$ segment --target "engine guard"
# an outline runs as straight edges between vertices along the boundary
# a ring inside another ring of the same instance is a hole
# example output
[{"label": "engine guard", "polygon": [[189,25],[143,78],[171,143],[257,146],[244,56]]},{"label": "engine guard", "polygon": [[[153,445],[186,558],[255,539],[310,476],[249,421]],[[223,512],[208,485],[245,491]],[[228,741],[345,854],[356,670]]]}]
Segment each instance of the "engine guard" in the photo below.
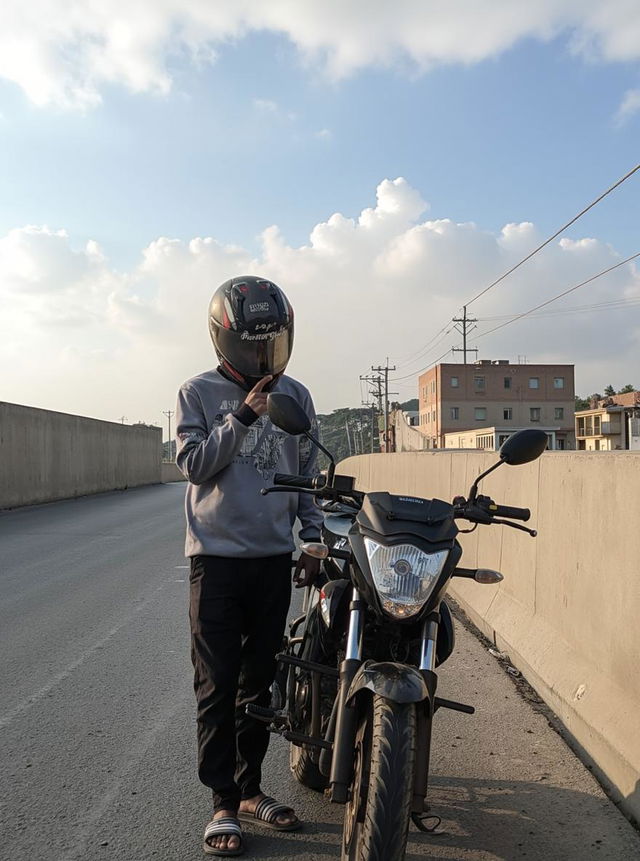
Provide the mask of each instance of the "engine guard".
[{"label": "engine guard", "polygon": [[429,692],[423,676],[417,668],[394,662],[374,662],[367,659],[355,674],[347,694],[347,703],[351,703],[359,692],[366,689],[388,700],[398,703],[415,703],[423,701],[429,697]]}]

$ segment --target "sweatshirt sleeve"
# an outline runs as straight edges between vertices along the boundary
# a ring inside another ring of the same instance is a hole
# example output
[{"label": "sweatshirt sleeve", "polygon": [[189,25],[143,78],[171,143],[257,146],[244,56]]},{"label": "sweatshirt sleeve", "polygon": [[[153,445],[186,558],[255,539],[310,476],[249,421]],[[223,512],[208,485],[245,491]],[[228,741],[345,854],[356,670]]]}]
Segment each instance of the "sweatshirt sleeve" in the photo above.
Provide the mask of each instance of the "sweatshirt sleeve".
[{"label": "sweatshirt sleeve", "polygon": [[[299,494],[297,514],[302,526],[298,536],[304,541],[318,540],[321,535],[321,529],[323,522],[323,515],[314,502],[314,497],[306,494]],[[317,449],[307,437],[301,436],[299,446],[299,471],[302,476],[314,476],[317,472]],[[308,394],[304,405],[311,422],[311,433],[315,436],[318,431],[317,421],[314,406],[311,398]]]},{"label": "sweatshirt sleeve", "polygon": [[249,428],[230,413],[224,423],[208,431],[204,411],[198,394],[186,384],[179,391],[176,412],[176,464],[186,478],[193,484],[198,485],[210,480],[233,461],[241,448]]}]

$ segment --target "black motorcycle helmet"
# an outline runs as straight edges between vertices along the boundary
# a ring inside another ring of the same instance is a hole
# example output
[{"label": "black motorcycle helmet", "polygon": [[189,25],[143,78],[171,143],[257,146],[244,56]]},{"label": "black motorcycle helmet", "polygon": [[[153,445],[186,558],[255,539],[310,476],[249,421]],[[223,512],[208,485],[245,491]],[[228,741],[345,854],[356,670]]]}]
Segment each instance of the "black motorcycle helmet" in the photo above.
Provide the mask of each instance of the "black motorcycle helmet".
[{"label": "black motorcycle helmet", "polygon": [[271,387],[275,381],[284,371],[290,358],[293,346],[293,311],[283,291],[271,281],[255,276],[240,276],[224,282],[215,292],[210,302],[208,315],[210,335],[221,366],[242,387],[249,391],[263,376],[272,375],[274,379],[267,388]]}]

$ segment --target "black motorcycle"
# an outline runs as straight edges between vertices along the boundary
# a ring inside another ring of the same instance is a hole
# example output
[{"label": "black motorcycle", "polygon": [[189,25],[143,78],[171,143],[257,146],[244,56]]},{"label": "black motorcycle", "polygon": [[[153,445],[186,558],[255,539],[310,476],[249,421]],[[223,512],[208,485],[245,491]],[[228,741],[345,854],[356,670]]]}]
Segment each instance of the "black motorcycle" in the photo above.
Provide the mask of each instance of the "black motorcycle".
[{"label": "black motorcycle", "polygon": [[[345,804],[341,858],[352,861],[400,861],[404,858],[410,820],[422,831],[432,831],[439,819],[428,816],[427,797],[432,720],[439,707],[474,714],[473,706],[437,697],[437,668],[454,651],[454,624],[444,597],[449,580],[454,576],[472,578],[481,583],[498,583],[503,577],[496,571],[458,567],[463,551],[455,536],[461,531],[471,531],[479,525],[504,524],[536,536],[536,532],[508,519],[528,521],[530,510],[500,505],[478,493],[479,481],[503,463],[518,465],[535,460],[547,447],[547,434],[534,428],[515,433],[501,446],[499,461],[477,478],[467,497],[456,497],[453,502],[380,492],[357,492],[352,477],[336,475],[332,455],[309,434],[310,423],[302,407],[287,394],[271,393],[268,398],[269,419],[286,433],[307,435],[331,459],[327,473],[313,477],[275,475],[275,485],[261,491],[311,493],[325,512],[324,542],[303,544],[303,552],[326,560],[322,581],[307,591],[302,615],[292,623],[284,651],[279,655],[273,709],[248,706],[247,711],[291,742],[291,768],[298,781],[313,789],[326,791],[332,802]],[[474,524],[469,530],[458,530],[459,518]]]}]

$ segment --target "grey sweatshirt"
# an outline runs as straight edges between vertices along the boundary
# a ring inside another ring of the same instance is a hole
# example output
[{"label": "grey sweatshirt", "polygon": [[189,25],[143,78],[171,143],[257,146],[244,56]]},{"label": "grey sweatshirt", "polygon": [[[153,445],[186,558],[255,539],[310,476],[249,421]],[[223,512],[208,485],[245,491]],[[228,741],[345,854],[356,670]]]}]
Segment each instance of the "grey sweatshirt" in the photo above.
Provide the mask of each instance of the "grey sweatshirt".
[{"label": "grey sweatshirt", "polygon": [[[259,489],[272,485],[274,472],[313,476],[316,450],[306,437],[289,435],[272,425],[265,414],[248,427],[233,414],[240,408],[247,394],[241,387],[227,379],[216,369],[201,374],[184,383],[179,392],[176,411],[177,465],[189,482],[185,498],[187,526],[185,556],[212,555],[230,557],[256,558],[286,553],[294,549],[293,528],[296,517],[302,522],[300,537],[304,540],[318,540],[323,517],[309,495],[279,492],[262,497]],[[304,408],[315,426],[315,412],[310,394],[303,385],[289,377],[281,376],[272,390],[292,395]]]}]

